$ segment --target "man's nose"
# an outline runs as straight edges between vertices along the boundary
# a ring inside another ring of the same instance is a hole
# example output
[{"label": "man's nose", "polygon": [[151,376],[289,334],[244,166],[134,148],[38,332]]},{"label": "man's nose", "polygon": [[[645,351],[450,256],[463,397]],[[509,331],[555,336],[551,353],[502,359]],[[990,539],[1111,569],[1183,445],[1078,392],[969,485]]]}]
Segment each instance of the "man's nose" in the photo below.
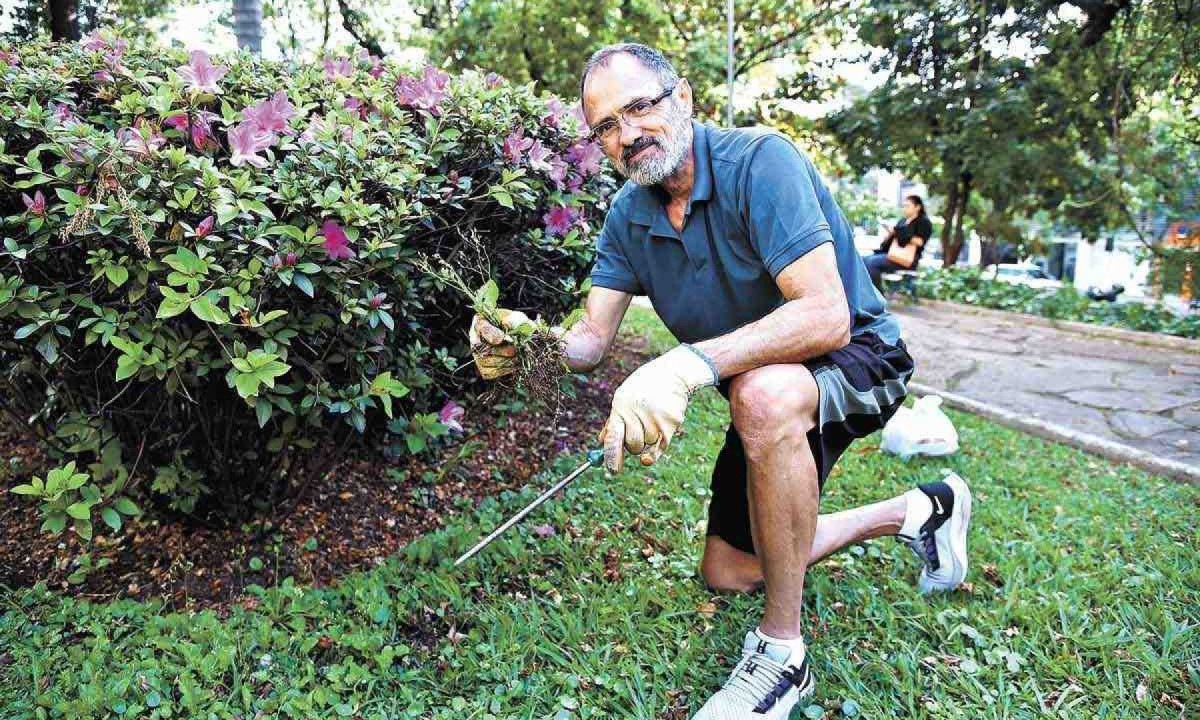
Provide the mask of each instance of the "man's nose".
[{"label": "man's nose", "polygon": [[640,128],[625,122],[622,118],[617,122],[620,129],[620,143],[623,149],[631,147],[641,136],[642,133]]}]

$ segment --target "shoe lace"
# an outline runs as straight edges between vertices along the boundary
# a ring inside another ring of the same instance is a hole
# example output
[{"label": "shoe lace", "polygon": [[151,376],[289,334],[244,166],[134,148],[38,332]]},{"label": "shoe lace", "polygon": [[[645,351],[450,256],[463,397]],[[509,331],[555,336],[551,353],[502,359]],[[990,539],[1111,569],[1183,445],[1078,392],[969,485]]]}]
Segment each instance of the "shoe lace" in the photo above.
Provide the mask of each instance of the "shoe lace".
[{"label": "shoe lace", "polygon": [[920,531],[917,537],[908,540],[906,544],[927,564],[933,564],[937,556],[936,540],[934,532],[924,531]]},{"label": "shoe lace", "polygon": [[779,683],[788,668],[764,654],[751,652],[745,655],[735,668],[722,688],[736,698],[745,702],[752,706],[757,706]]}]

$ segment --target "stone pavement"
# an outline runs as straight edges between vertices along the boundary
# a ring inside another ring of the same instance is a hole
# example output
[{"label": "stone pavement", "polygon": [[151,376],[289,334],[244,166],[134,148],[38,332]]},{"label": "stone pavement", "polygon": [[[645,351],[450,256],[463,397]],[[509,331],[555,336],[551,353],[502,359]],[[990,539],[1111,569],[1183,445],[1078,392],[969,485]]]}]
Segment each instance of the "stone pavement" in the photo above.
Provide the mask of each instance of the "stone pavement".
[{"label": "stone pavement", "polygon": [[1053,327],[1012,313],[975,313],[943,303],[892,304],[892,308],[900,319],[904,339],[917,364],[915,381],[1006,410],[1138,449],[1159,457],[1200,468],[1200,353],[1189,347],[1176,348],[1145,344]]}]

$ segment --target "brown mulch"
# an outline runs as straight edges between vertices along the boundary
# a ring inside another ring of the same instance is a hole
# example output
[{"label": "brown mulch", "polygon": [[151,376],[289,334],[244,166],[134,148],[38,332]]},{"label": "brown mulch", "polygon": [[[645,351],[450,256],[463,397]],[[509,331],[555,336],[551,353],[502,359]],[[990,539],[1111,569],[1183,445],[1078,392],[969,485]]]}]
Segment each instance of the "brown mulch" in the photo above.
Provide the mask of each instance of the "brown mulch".
[{"label": "brown mulch", "polygon": [[[69,530],[56,538],[40,531],[42,519],[31,500],[6,491],[15,481],[0,484],[0,589],[26,587],[42,581],[57,592],[98,601],[161,598],[175,609],[225,608],[243,598],[247,585],[269,587],[289,576],[298,584],[317,586],[333,584],[344,574],[378,565],[413,539],[442,526],[452,515],[506,489],[520,488],[559,453],[578,454],[594,446],[596,435],[606,418],[614,386],[643,360],[642,341],[625,338],[602,368],[578,386],[576,400],[566,398],[555,428],[545,427],[550,415],[527,410],[511,414],[481,407],[464,418],[465,438],[425,456],[390,462],[382,457],[347,459],[320,480],[314,480],[284,512],[238,526],[205,525],[188,518],[168,519],[150,514],[129,522],[120,534],[102,534],[109,528],[98,522],[90,551],[93,565],[107,557],[108,565],[91,571],[81,585],[67,582],[79,555],[88,548]],[[43,472],[48,460],[18,430],[0,417],[0,463],[18,456],[22,461],[21,481]],[[457,459],[466,445],[474,443],[474,450]],[[252,557],[262,561],[260,570],[251,569]]]}]

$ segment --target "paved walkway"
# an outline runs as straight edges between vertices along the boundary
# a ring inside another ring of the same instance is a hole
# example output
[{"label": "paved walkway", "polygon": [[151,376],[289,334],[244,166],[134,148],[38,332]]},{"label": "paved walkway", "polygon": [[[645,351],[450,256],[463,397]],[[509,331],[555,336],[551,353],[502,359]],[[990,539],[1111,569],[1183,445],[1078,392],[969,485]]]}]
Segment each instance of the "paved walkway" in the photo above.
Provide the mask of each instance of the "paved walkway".
[{"label": "paved walkway", "polygon": [[902,323],[904,338],[917,363],[916,381],[975,400],[1149,452],[1159,457],[1200,467],[1200,352],[1148,345],[1029,323],[1019,315],[948,312],[945,306],[892,304]]}]

